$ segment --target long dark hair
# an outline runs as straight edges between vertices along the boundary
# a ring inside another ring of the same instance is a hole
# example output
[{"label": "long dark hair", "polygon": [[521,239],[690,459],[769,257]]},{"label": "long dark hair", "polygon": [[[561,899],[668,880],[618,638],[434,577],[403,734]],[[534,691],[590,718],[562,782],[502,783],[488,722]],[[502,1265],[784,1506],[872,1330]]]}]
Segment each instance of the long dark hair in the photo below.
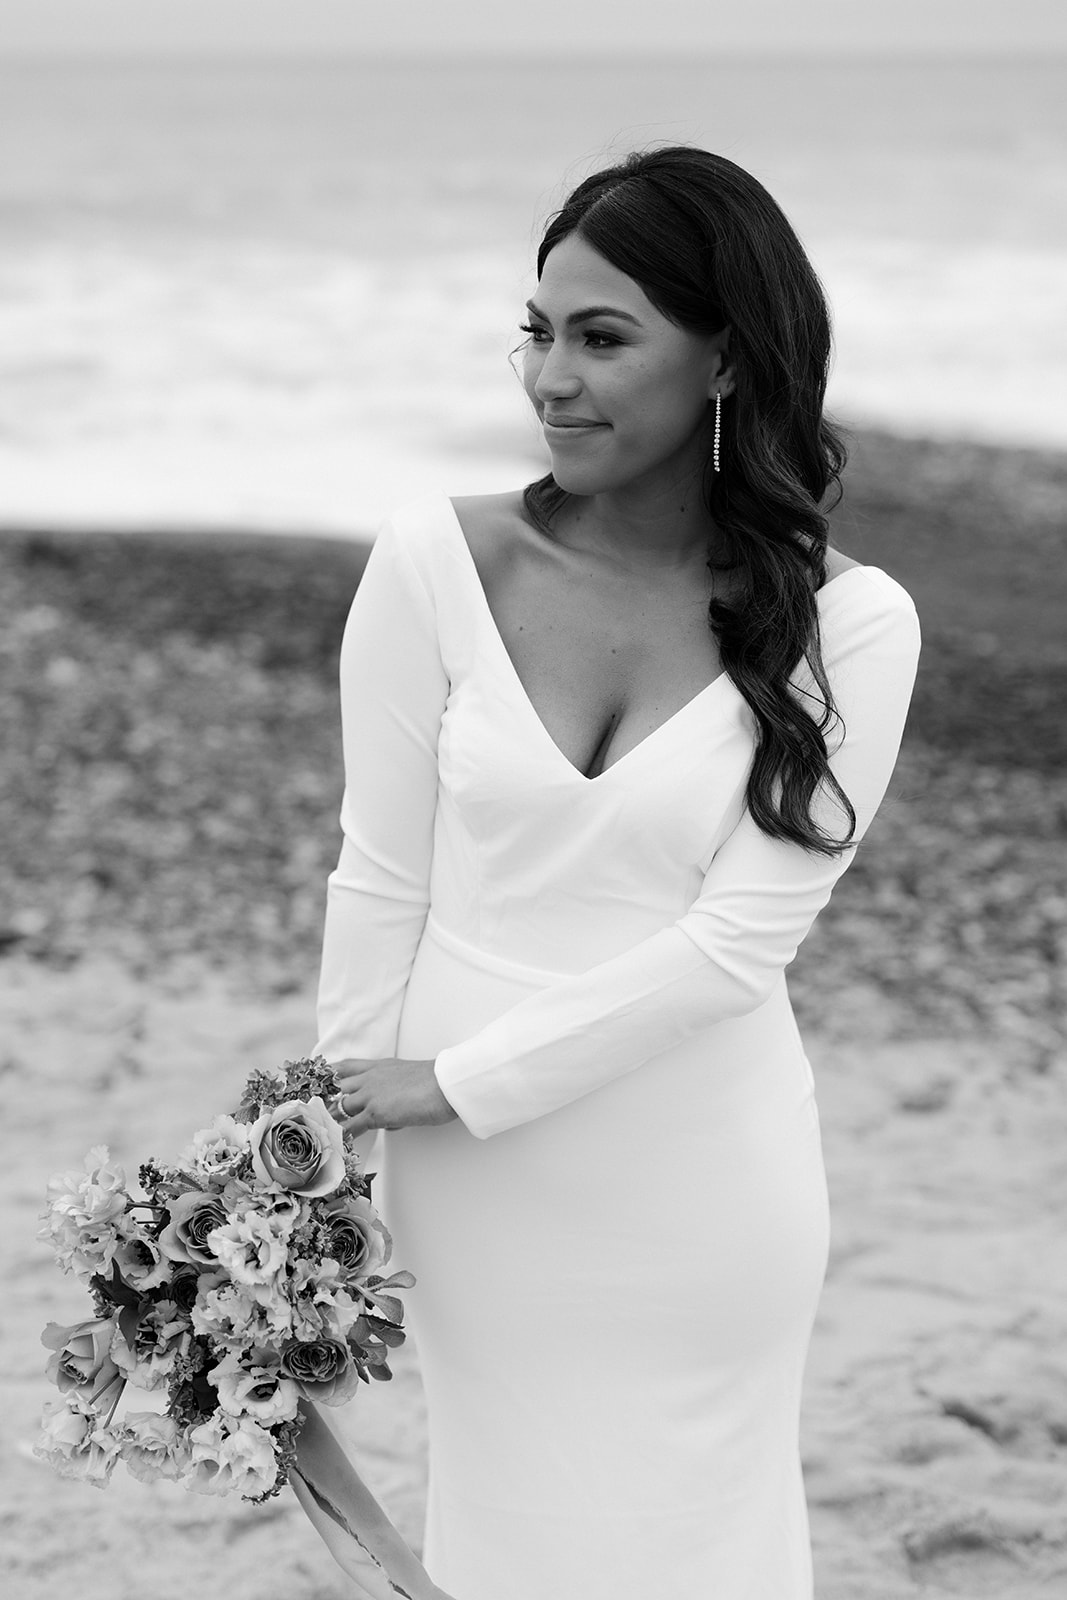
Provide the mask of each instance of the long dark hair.
[{"label": "long dark hair", "polygon": [[[539,277],[552,248],[574,233],[639,284],[656,309],[680,327],[707,334],[730,328],[730,359],[735,369],[735,390],[723,403],[721,472],[706,466],[702,493],[717,533],[709,567],[731,573],[731,600],[711,599],[708,613],[724,667],[756,719],[757,743],[747,791],[748,810],[762,831],[827,856],[845,850],[855,830],[855,811],[828,766],[827,732],[839,722],[821,656],[816,595],[824,580],[828,525],[820,507],[846,464],[845,444],[822,410],[831,351],[830,315],[821,286],[787,217],[759,182],[731,161],[697,148],[676,145],[639,153],[582,181],[548,225],[536,259]],[[545,532],[568,497],[550,474],[524,490],[527,512]],[[834,838],[813,817],[813,799],[821,786],[833,795],[849,825],[842,838]],[[818,693],[799,699],[788,680],[805,656]]]}]

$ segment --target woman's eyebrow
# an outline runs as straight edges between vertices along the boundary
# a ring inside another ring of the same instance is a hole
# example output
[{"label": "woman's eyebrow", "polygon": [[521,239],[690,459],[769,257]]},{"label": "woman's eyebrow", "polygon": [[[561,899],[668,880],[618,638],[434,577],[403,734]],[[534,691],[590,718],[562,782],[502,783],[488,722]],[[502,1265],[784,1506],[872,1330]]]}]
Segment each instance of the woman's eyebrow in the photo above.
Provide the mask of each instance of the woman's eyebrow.
[{"label": "woman's eyebrow", "polygon": [[[641,326],[639,320],[628,312],[605,305],[588,307],[570,314],[566,319],[566,326],[572,327],[587,320],[607,316],[628,322],[636,326]],[[548,317],[531,300],[526,302],[527,310],[532,314],[548,324]]]}]

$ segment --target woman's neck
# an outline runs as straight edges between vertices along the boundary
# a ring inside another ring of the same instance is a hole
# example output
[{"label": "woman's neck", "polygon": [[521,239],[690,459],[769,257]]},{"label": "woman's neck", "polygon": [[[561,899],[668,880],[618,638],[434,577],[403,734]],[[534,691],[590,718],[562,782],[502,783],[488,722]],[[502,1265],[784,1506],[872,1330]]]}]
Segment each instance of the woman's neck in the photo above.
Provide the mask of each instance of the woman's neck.
[{"label": "woman's neck", "polygon": [[572,497],[555,518],[554,535],[560,543],[617,561],[627,568],[652,572],[705,565],[710,544],[714,541],[715,528],[697,482],[685,489],[675,487],[656,494],[637,495],[631,491]]}]

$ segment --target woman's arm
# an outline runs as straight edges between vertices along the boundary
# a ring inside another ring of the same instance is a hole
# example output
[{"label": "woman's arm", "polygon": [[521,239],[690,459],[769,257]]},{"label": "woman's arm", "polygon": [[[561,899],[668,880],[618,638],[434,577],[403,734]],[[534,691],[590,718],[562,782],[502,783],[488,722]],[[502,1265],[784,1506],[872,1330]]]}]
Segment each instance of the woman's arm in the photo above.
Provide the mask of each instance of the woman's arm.
[{"label": "woman's arm", "polygon": [[[621,955],[531,995],[471,1038],[438,1054],[434,1070],[444,1095],[472,1133],[484,1138],[559,1108],[727,1018],[753,1011],[769,997],[854,853],[854,846],[830,859],[764,835],[746,814],[711,862],[700,896],[680,920]],[[920,634],[914,608],[902,589],[883,574],[868,572],[847,585],[841,601],[831,601],[824,618],[823,655],[845,732],[830,762],[857,815],[855,842],[862,838],[884,795],[898,752],[917,665]],[[842,826],[838,809],[824,800],[821,817],[831,831]]]},{"label": "woman's arm", "polygon": [[[386,523],[372,550],[349,614],[341,648],[340,685],[345,787],[341,810],[343,841],[337,868],[329,877],[318,1007],[319,1040],[315,1050],[332,1062],[348,1056],[393,1056],[403,996],[427,912],[437,789],[437,740],[449,683],[441,662],[433,603],[393,526]],[[307,1515],[364,1600],[407,1595],[413,1600],[449,1600],[429,1579],[361,1481],[316,1407],[308,1404],[291,1484]]]},{"label": "woman's arm", "polygon": [[391,523],[378,534],[352,605],[341,646],[340,689],[345,785],[340,817],[344,837],[338,865],[329,878],[318,1004],[318,1053],[329,1059],[394,1056],[403,996],[427,913],[438,778],[437,743],[449,682],[441,660],[433,600]]}]

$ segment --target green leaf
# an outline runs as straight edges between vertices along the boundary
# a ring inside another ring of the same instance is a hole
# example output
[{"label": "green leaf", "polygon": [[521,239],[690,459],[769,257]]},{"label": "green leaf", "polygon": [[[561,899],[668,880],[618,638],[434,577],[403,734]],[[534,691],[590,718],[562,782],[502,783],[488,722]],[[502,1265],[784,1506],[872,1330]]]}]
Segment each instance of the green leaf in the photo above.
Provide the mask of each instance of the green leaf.
[{"label": "green leaf", "polygon": [[119,1329],[129,1349],[134,1351],[141,1310],[140,1302],[132,1305],[128,1304],[124,1306],[119,1315],[118,1320]]},{"label": "green leaf", "polygon": [[366,1296],[385,1317],[394,1324],[403,1323],[404,1309],[402,1302],[394,1296],[371,1293]]},{"label": "green leaf", "polygon": [[387,1278],[377,1280],[377,1284],[384,1288],[412,1288],[416,1282],[415,1275],[405,1269],[396,1272]]},{"label": "green leaf", "polygon": [[377,1319],[371,1319],[370,1325],[374,1335],[382,1344],[392,1347],[398,1347],[406,1342],[407,1335],[404,1329],[398,1328],[394,1324]]}]

